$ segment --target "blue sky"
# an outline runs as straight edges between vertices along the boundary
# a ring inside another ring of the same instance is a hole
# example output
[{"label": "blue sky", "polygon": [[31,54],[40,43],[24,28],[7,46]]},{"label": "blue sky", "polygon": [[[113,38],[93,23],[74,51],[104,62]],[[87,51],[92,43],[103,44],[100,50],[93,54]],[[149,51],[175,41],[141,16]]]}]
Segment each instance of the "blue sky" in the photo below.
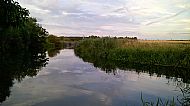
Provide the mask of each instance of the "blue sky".
[{"label": "blue sky", "polygon": [[54,34],[60,36],[81,36],[86,35],[115,36],[136,36],[141,39],[190,39],[190,0],[14,0],[19,2],[23,7],[27,8],[30,12],[32,17],[37,17],[38,21],[43,27],[47,29],[50,34]]}]

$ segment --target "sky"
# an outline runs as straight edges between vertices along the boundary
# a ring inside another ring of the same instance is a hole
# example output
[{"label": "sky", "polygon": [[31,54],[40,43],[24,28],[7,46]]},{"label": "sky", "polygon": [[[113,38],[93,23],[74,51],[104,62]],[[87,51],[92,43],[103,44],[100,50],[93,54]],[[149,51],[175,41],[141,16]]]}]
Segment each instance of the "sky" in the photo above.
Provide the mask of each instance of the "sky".
[{"label": "sky", "polygon": [[87,36],[91,35],[106,36],[135,36],[140,39],[167,39],[171,40],[178,39],[190,39],[190,0],[14,0],[19,2],[22,7],[27,8],[30,12],[30,16],[37,18],[39,24],[40,24],[51,34],[59,36]]}]

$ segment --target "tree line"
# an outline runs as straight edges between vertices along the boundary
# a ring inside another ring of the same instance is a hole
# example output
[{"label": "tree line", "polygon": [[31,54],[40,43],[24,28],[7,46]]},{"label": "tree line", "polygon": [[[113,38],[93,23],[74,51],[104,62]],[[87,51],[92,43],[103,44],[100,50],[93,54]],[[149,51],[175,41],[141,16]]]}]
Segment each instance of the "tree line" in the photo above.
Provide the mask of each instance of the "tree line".
[{"label": "tree line", "polygon": [[44,45],[45,42],[46,44],[46,37],[48,36],[48,32],[38,24],[36,19],[29,16],[30,13],[29,12],[26,8],[22,8],[19,4],[18,2],[11,0],[1,0],[0,3],[0,45],[1,53],[8,51],[6,50],[11,50],[18,49],[16,50],[23,49],[28,49],[33,48],[38,49],[42,49]]},{"label": "tree line", "polygon": [[37,75],[41,68],[45,66],[47,63],[48,59],[46,56],[46,52],[45,47],[46,43],[46,39],[48,35],[48,32],[38,24],[36,19],[29,16],[29,12],[26,8],[22,8],[19,4],[18,2],[11,0],[0,0],[0,106],[2,101],[4,101],[10,96],[11,92],[10,87],[12,87],[14,83],[14,79],[15,80],[21,81],[25,76],[29,76],[31,77]]}]

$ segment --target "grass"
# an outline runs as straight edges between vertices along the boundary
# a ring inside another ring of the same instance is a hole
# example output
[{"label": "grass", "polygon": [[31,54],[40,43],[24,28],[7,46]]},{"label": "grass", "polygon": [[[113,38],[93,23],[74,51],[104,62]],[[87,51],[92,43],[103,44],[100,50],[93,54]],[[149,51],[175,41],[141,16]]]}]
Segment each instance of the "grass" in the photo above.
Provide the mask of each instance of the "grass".
[{"label": "grass", "polygon": [[134,40],[116,39],[110,38],[105,38],[89,39],[81,41],[77,47],[75,49],[76,53],[83,57],[86,56],[97,58],[102,58],[111,60],[116,61],[121,61],[144,64],[159,65],[163,66],[184,67],[190,67],[190,41],[150,41]]},{"label": "grass", "polygon": [[[133,40],[117,39],[106,37],[107,38],[86,39],[81,41],[75,49],[75,54],[80,57],[85,61],[91,62],[96,67],[98,67],[102,69],[108,73],[113,72],[114,74],[114,70],[118,68],[121,69],[129,68],[130,69],[136,69],[137,73],[139,71],[137,70],[147,71],[149,74],[166,75],[167,78],[182,78],[182,79],[184,83],[188,83],[190,82],[189,78],[190,64],[190,41],[153,41]],[[158,98],[156,102],[146,101],[143,98],[141,94],[141,99],[143,106],[174,106],[176,105],[174,100],[168,100],[164,101],[159,98]],[[181,100],[176,101],[185,106],[190,104],[189,96],[190,92],[189,88],[187,89],[182,89],[183,94],[183,98]]]},{"label": "grass", "polygon": [[160,98],[159,99],[158,97],[156,102],[149,101],[145,101],[142,95],[142,92],[141,94],[141,98],[142,106],[177,106],[175,102],[174,97],[172,100],[168,100],[164,101]]}]

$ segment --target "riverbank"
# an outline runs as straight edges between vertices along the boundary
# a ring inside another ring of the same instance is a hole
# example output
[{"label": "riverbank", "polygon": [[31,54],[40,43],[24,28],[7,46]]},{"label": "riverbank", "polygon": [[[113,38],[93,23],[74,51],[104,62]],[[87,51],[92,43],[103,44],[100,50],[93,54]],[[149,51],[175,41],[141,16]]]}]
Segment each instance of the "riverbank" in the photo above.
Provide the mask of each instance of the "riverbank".
[{"label": "riverbank", "polygon": [[[176,106],[180,105],[177,100],[177,95],[179,99],[183,98],[179,87],[183,87],[187,84],[180,81],[180,77],[178,76],[175,78],[179,80],[172,79],[172,80],[164,76],[156,76],[160,73],[156,73],[152,76],[150,76],[149,72],[138,72],[135,70],[121,69],[117,69],[117,73],[106,73],[99,68],[94,67],[91,63],[85,62],[81,59],[75,56],[73,49],[63,49],[65,50],[60,50],[58,54],[53,57],[49,57],[48,65],[37,72],[35,71],[24,70],[31,67],[22,67],[32,63],[38,66],[38,61],[30,62],[27,56],[25,57],[21,56],[20,58],[18,57],[11,58],[8,55],[9,61],[2,61],[1,67],[3,71],[0,72],[0,81],[5,86],[1,86],[2,97],[6,98],[1,105],[2,106],[21,105],[19,104],[28,105],[34,105],[38,106],[50,104],[54,105],[58,104],[65,106],[74,106],[72,105],[81,106],[127,106],[125,105],[134,106],[144,106],[142,100],[148,103],[150,101],[156,103],[158,98],[164,103],[172,101],[174,96],[175,103],[176,101]],[[12,79],[16,77],[17,78],[24,78],[20,81],[14,81],[14,83],[11,83]],[[5,96],[7,92],[10,93],[9,98]],[[185,77],[189,79],[189,75],[185,73]],[[20,69],[13,73],[15,68]],[[11,62],[12,64],[8,65],[4,65]],[[31,102],[31,98],[36,98],[34,99]],[[29,61],[25,61],[26,58]],[[40,98],[44,98],[45,96],[45,100]],[[34,75],[33,77],[30,75]],[[104,65],[104,63],[101,64]]]},{"label": "riverbank", "polygon": [[190,41],[161,41],[131,40],[120,39],[108,38],[98,38],[94,39],[90,39],[82,40],[75,49],[75,53],[79,56],[91,62],[95,59],[99,58],[101,59],[105,59],[109,61],[123,62],[128,63],[143,64],[150,65],[154,65],[176,67],[181,67],[186,68],[190,67]]}]

